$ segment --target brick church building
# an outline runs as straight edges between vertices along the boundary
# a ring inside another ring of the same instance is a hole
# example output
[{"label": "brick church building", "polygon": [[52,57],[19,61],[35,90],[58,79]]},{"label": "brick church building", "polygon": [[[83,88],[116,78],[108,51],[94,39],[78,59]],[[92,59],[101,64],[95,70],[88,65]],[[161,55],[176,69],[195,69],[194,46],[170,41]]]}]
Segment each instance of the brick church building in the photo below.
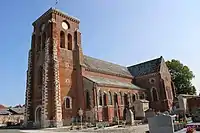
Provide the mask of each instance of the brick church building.
[{"label": "brick church building", "polygon": [[163,111],[171,109],[174,95],[174,88],[169,71],[162,56],[152,60],[128,67],[122,66],[94,58],[83,54],[82,47],[81,34],[79,30],[80,21],[79,20],[56,9],[51,8],[37,19],[33,24],[33,29],[31,47],[29,51],[27,77],[26,97],[25,102],[26,107],[25,112],[25,122],[31,121],[39,124],[43,127],[45,127],[49,121],[53,121],[55,126],[68,125],[72,118],[76,116],[79,109],[83,109],[84,113],[84,119],[87,121],[107,121],[112,122],[114,117],[118,115],[120,119],[123,119],[123,111],[125,107],[132,107],[135,100],[140,99],[147,99],[150,103],[150,107],[156,110]]}]

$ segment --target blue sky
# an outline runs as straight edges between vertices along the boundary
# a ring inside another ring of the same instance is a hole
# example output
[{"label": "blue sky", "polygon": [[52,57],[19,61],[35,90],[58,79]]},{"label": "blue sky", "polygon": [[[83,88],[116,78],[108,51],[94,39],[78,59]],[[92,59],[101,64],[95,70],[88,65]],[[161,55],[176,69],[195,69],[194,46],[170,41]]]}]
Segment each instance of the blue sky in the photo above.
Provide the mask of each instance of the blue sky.
[{"label": "blue sky", "polygon": [[[197,89],[200,88],[200,63],[198,54],[200,50],[200,1],[198,0],[143,0],[70,0],[60,0],[60,2],[57,6],[59,9],[81,20],[80,27],[82,34],[82,43],[84,54],[123,65],[130,65],[157,57],[162,55],[166,60],[174,58],[189,66],[194,73],[196,77],[193,82]],[[8,105],[13,105],[21,103],[24,103],[25,90],[26,84],[27,56],[30,46],[32,30],[32,22],[52,6],[54,6],[55,0],[22,0],[18,1],[10,0],[5,0],[0,2],[1,19],[0,24],[0,41],[1,45],[0,52],[0,86],[0,103]]]}]

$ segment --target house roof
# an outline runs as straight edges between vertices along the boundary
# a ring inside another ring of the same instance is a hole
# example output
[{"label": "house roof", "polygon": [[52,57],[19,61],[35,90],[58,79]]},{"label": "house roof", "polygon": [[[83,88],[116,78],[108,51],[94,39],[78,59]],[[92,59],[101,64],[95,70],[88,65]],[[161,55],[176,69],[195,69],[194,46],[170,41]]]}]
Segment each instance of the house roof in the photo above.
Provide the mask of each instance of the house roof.
[{"label": "house roof", "polygon": [[7,115],[12,114],[6,109],[0,109],[0,115]]},{"label": "house roof", "polygon": [[6,109],[6,107],[4,105],[0,104],[0,109]]},{"label": "house roof", "polygon": [[91,57],[84,55],[84,63],[83,65],[88,69],[97,71],[102,72],[104,72],[117,75],[122,76],[132,77],[131,73],[128,71],[127,67],[118,65],[116,64],[105,61]]},{"label": "house roof", "polygon": [[99,85],[103,85],[108,86],[106,85],[111,86],[115,86],[124,88],[128,88],[138,90],[145,90],[131,83],[123,82],[118,80],[106,78],[97,76],[85,75],[84,77],[95,83],[97,83]]},{"label": "house roof", "polygon": [[25,107],[11,107],[13,108],[9,108],[8,110],[13,113],[18,114],[23,114],[24,112]]},{"label": "house roof", "polygon": [[162,56],[161,57],[151,60],[141,63],[134,65],[128,67],[128,69],[132,75],[136,77],[139,76],[147,75],[148,74],[158,72],[160,71],[160,65],[162,61],[163,60],[164,60]]}]

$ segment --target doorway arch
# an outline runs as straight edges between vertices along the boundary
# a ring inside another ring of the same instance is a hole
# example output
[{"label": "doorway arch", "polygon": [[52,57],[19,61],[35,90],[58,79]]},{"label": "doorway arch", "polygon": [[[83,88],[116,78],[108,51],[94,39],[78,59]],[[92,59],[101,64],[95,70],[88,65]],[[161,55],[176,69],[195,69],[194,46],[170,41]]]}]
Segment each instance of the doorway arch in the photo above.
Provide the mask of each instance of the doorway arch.
[{"label": "doorway arch", "polygon": [[36,125],[40,127],[41,125],[41,116],[42,106],[40,105],[36,107],[35,112],[35,121]]}]

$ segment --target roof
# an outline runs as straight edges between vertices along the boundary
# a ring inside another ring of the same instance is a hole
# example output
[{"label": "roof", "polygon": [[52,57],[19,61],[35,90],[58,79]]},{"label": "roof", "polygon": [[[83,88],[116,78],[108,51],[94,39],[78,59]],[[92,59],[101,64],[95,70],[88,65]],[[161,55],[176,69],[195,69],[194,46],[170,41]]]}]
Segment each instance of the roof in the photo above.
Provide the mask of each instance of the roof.
[{"label": "roof", "polygon": [[14,108],[9,108],[8,110],[13,113],[18,114],[23,114],[24,113],[24,109],[26,108],[23,107],[12,107]]},{"label": "roof", "polygon": [[97,71],[102,72],[104,72],[117,75],[122,76],[132,77],[131,73],[128,71],[127,67],[118,65],[116,64],[105,61],[91,57],[84,55],[84,66],[88,69]]},{"label": "roof", "polygon": [[97,76],[85,75],[84,77],[95,83],[97,83],[99,85],[103,85],[108,86],[106,85],[121,87],[133,89],[138,90],[145,90],[131,83],[119,81],[120,80],[111,79]]},{"label": "roof", "polygon": [[162,56],[161,57],[148,61],[138,64],[134,65],[128,67],[128,69],[132,75],[136,77],[137,76],[141,76],[146,75],[152,73],[159,72],[160,70],[160,65],[162,61],[163,60],[164,60]]},{"label": "roof", "polygon": [[6,107],[5,106],[0,104],[0,109],[6,109]]},{"label": "roof", "polygon": [[11,114],[7,109],[0,109],[0,115],[6,115]]}]

